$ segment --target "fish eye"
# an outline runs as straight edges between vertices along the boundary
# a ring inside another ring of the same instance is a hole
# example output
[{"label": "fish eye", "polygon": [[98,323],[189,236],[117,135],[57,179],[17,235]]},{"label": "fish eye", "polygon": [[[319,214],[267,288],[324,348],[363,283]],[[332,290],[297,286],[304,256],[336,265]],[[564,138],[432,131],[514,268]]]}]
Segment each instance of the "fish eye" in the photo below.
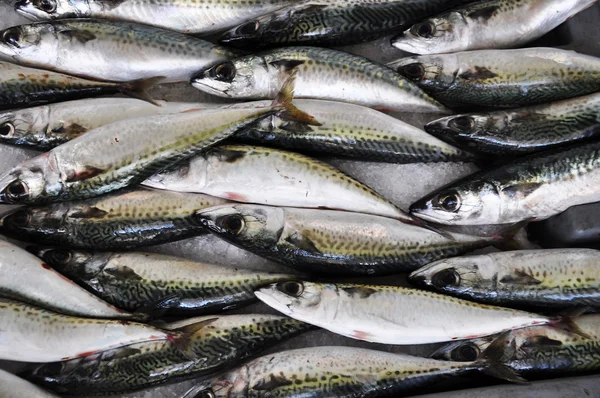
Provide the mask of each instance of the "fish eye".
[{"label": "fish eye", "polygon": [[476,361],[480,354],[480,348],[474,344],[470,343],[466,343],[453,350],[451,354],[451,359],[457,361]]},{"label": "fish eye", "polygon": [[430,38],[434,36],[436,32],[436,26],[433,22],[429,21],[421,23],[414,25],[411,29],[411,33],[416,36],[418,36],[424,38]]},{"label": "fish eye", "polygon": [[199,393],[194,396],[194,398],[216,398],[216,396],[212,390],[213,389],[208,389],[206,390],[200,391]]},{"label": "fish eye", "polygon": [[31,220],[31,213],[27,210],[19,210],[9,215],[4,219],[4,223],[17,227],[26,227],[30,224]]},{"label": "fish eye", "polygon": [[461,280],[460,275],[453,269],[445,269],[436,274],[432,278],[432,285],[438,288],[443,288],[451,286],[458,286]]},{"label": "fish eye", "polygon": [[399,72],[406,77],[413,80],[420,80],[425,74],[425,70],[422,64],[418,63],[412,63],[414,64],[409,64],[404,66],[400,68]]},{"label": "fish eye", "polygon": [[48,13],[52,13],[56,11],[57,7],[56,1],[52,0],[42,0],[38,3],[38,7],[42,9],[44,11]]},{"label": "fish eye", "polygon": [[228,62],[219,65],[213,69],[213,77],[220,81],[227,82],[232,82],[236,75],[236,70],[235,66],[232,62]]},{"label": "fish eye", "polygon": [[236,215],[226,216],[221,218],[218,222],[219,225],[229,233],[234,235],[238,235],[244,230],[245,226],[245,221],[243,217],[239,215],[235,214]]},{"label": "fish eye", "polygon": [[449,123],[449,127],[461,131],[470,131],[475,125],[475,121],[472,117],[468,116],[462,116],[452,119]]},{"label": "fish eye", "polygon": [[59,264],[60,265],[66,265],[70,263],[73,257],[71,251],[64,249],[54,249],[46,252],[43,257],[49,263],[53,265]]},{"label": "fish eye", "polygon": [[438,203],[442,209],[448,212],[457,212],[461,207],[461,201],[460,196],[455,192],[444,194],[439,196]]},{"label": "fish eye", "polygon": [[246,23],[239,27],[238,32],[239,34],[244,35],[250,35],[258,31],[260,27],[260,22],[258,21],[251,21]]},{"label": "fish eye", "polygon": [[293,281],[289,281],[291,282],[282,282],[277,284],[276,286],[278,290],[284,293],[293,297],[300,297],[304,291],[304,287],[302,283]]},{"label": "fish eye", "polygon": [[29,190],[27,184],[19,180],[16,180],[11,183],[5,188],[4,193],[8,200],[18,201],[18,200],[26,198],[28,194]]},{"label": "fish eye", "polygon": [[19,29],[17,28],[8,28],[2,35],[2,40],[6,43],[10,45],[18,47],[19,46],[19,42],[21,38],[21,33]]},{"label": "fish eye", "polygon": [[14,125],[12,123],[6,122],[8,123],[1,124],[0,127],[0,136],[3,137],[10,138],[14,135],[15,129]]}]

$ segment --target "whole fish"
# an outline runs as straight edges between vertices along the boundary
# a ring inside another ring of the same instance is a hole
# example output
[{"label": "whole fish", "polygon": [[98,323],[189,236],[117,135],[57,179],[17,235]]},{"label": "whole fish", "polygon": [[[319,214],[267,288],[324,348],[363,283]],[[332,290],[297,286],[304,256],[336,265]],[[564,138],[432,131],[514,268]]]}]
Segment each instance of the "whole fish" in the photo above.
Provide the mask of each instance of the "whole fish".
[{"label": "whole fish", "polygon": [[77,251],[69,249],[28,248],[59,272],[84,286],[99,297],[119,308],[131,311],[147,310],[158,304],[154,309],[158,311],[168,311],[168,315],[196,315],[213,313],[242,306],[255,300],[254,291],[260,287],[284,280],[289,280],[293,275],[248,270],[189,261],[181,258],[149,253],[118,253]]},{"label": "whole fish", "polygon": [[0,396],[4,398],[21,398],[25,397],[30,398],[58,398],[57,396],[45,391],[33,384],[4,370],[0,369]]},{"label": "whole fish", "polygon": [[193,327],[197,330],[189,336],[188,350],[194,357],[184,356],[172,342],[165,340],[141,343],[125,346],[84,358],[73,359],[65,362],[36,365],[22,372],[22,376],[38,384],[62,394],[77,395],[104,395],[142,389],[166,382],[170,383],[209,374],[236,365],[246,359],[282,341],[311,329],[310,325],[285,317],[270,315],[246,314],[242,315],[216,316],[190,319],[176,326]]},{"label": "whole fish", "polygon": [[122,191],[92,199],[16,209],[0,218],[0,232],[16,239],[30,241],[40,244],[56,245],[77,248],[101,249],[132,248],[160,244],[184,239],[205,233],[202,227],[195,222],[192,216],[198,210],[226,203],[220,199],[198,194],[188,194],[145,189]]},{"label": "whole fish", "polygon": [[596,139],[600,131],[600,94],[593,94],[587,96],[546,104],[512,110],[483,113],[462,114],[444,118],[431,122],[424,127],[427,132],[453,144],[476,151],[496,155],[522,155],[582,140]]},{"label": "whole fish", "polygon": [[435,113],[446,112],[445,108],[412,83],[390,69],[358,56],[334,50],[314,47],[287,47],[226,62],[204,70],[193,77],[192,85],[198,89],[221,97],[240,99],[258,99],[275,98],[282,84],[295,74],[294,98],[309,98],[348,102],[375,108],[395,111]]},{"label": "whole fish", "polygon": [[422,228],[410,225],[388,218],[350,212],[231,204],[207,209],[197,213],[196,218],[198,222],[220,237],[244,249],[302,271],[348,275],[389,274],[413,270],[436,259],[460,254],[490,245],[495,238],[483,238],[457,234],[444,235]]},{"label": "whole fish", "polygon": [[296,153],[261,147],[245,146],[219,146],[204,152],[184,162],[179,169],[165,171],[151,177],[142,184],[150,187],[174,191],[202,193],[239,202],[281,206],[316,208],[329,208],[380,215],[399,219],[406,222],[414,221],[401,210],[365,185],[348,176],[334,167],[327,164]]},{"label": "whole fish", "polygon": [[202,382],[187,393],[184,398],[212,397],[217,398],[283,397],[293,398],[308,397],[318,398],[402,396],[416,392],[419,388],[431,385],[453,376],[464,375],[475,371],[479,371],[500,378],[518,382],[523,381],[519,376],[498,366],[496,358],[484,359],[469,363],[442,361],[399,354],[359,348],[338,346],[321,346],[280,352],[263,356],[235,369]]},{"label": "whole fish", "polygon": [[51,362],[89,356],[98,352],[125,345],[147,341],[160,340],[175,340],[179,341],[184,337],[181,332],[173,331],[164,331],[144,324],[119,320],[105,320],[81,318],[60,314],[22,303],[5,299],[0,299],[0,314],[2,321],[2,328],[0,332],[0,359],[15,361],[34,362]]},{"label": "whole fish", "polygon": [[255,18],[247,18],[246,22],[228,31],[220,38],[221,42],[238,46],[242,48],[270,45],[316,44],[329,45],[338,45],[351,44],[369,41],[407,27],[423,18],[470,1],[469,0],[358,0],[350,2],[343,0],[330,0],[328,1],[310,1],[303,5],[295,5]]},{"label": "whole fish", "polygon": [[600,306],[600,251],[588,249],[558,249],[554,250],[537,250],[493,253],[442,260],[432,263],[410,274],[410,282],[427,286],[444,293],[481,302],[500,305],[553,306],[563,307],[574,306]]},{"label": "whole fish", "polygon": [[0,240],[0,296],[25,302],[57,312],[75,316],[99,318],[124,318],[131,317],[131,315],[108,304],[59,274],[38,258],[24,250],[8,242]]},{"label": "whole fish", "polygon": [[520,47],[544,35],[575,15],[594,4],[597,0],[488,0],[466,5],[417,23],[400,35],[392,39],[392,45],[401,50],[419,54],[434,54],[483,49]]},{"label": "whole fish", "polygon": [[316,100],[294,100],[295,105],[304,111],[314,116],[321,126],[314,126],[294,120],[283,114],[262,119],[235,134],[235,139],[249,144],[268,145],[296,151],[304,151],[312,153],[333,155],[368,160],[396,163],[473,161],[476,157],[467,151],[458,149],[400,120],[369,108],[348,103]]},{"label": "whole fish", "polygon": [[[144,90],[155,83],[155,79],[143,80],[124,83],[109,83],[87,80],[62,74],[15,65],[10,63],[0,62],[0,110],[20,108],[83,98],[121,93],[132,96],[146,98]],[[0,127],[0,135],[4,136],[12,134],[12,128],[3,124]]]},{"label": "whole fish", "polygon": [[299,2],[294,0],[254,0],[250,2],[241,0],[222,2],[218,1],[209,3],[192,0],[89,0],[20,0],[15,3],[15,8],[18,13],[33,20],[52,20],[66,18],[97,18],[121,21],[136,22],[184,33],[207,33],[226,29],[244,22],[249,19],[275,11],[281,8]]},{"label": "whole fish", "polygon": [[467,225],[510,224],[525,221],[542,220],[558,214],[573,206],[600,201],[600,190],[597,183],[600,178],[600,143],[581,144],[572,148],[531,155],[502,166],[466,177],[445,187],[413,204],[410,209],[412,214],[425,220],[448,225]]},{"label": "whole fish", "polygon": [[159,78],[161,82],[188,81],[195,72],[238,55],[227,49],[197,38],[170,31],[135,23],[88,19],[66,20],[36,23],[9,28],[0,32],[0,57],[22,65],[40,68],[98,80],[120,82],[140,79]]},{"label": "whole fish", "polygon": [[490,335],[504,331],[534,325],[557,323],[555,319],[526,312],[475,303],[421,290],[392,286],[384,286],[349,284],[316,283],[296,281],[289,281],[275,284],[255,292],[256,296],[266,304],[288,316],[315,325],[344,336],[371,342],[387,344],[425,344],[465,339]]},{"label": "whole fish", "polygon": [[600,58],[560,49],[550,48],[529,48],[516,50],[485,50],[403,58],[388,65],[418,85],[438,100],[449,106],[500,108],[550,102],[590,94],[600,90]]},{"label": "whole fish", "polygon": [[97,98],[63,102],[55,104],[4,112],[0,113],[0,142],[9,144],[32,147],[33,149],[48,150],[73,139],[89,131],[113,122],[139,117],[161,114],[177,113],[210,106],[206,104],[155,101],[156,105],[141,100],[125,98]]}]

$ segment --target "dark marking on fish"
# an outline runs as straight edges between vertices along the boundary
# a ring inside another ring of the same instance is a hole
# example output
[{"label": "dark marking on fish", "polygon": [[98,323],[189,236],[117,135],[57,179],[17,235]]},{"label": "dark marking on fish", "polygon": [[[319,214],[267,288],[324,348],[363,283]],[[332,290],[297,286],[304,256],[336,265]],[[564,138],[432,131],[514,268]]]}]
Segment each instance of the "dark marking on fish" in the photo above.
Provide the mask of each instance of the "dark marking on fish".
[{"label": "dark marking on fish", "polygon": [[219,160],[224,161],[228,163],[234,163],[239,160],[245,157],[247,153],[247,152],[243,151],[224,149],[216,149],[215,151],[218,155]]},{"label": "dark marking on fish", "polygon": [[478,9],[468,14],[467,17],[478,20],[484,22],[490,19],[496,12],[496,11],[500,9],[500,6],[496,5],[492,5],[494,6],[490,6]]},{"label": "dark marking on fish", "polygon": [[504,193],[511,197],[525,197],[529,195],[534,192],[543,185],[539,183],[530,183],[528,184],[524,184],[508,186],[502,189]]},{"label": "dark marking on fish", "polygon": [[295,60],[277,60],[279,61],[275,61],[268,63],[271,65],[287,73],[291,72],[292,71],[299,66],[303,64],[304,64],[305,61]]},{"label": "dark marking on fish", "polygon": [[491,71],[485,67],[474,66],[473,69],[464,72],[458,75],[458,77],[467,80],[483,80],[497,77],[498,75]]},{"label": "dark marking on fish", "polygon": [[321,254],[321,252],[316,246],[312,240],[301,233],[296,232],[293,234],[288,236],[285,240],[287,242],[301,250],[310,253],[317,254]]},{"label": "dark marking on fish", "polygon": [[293,384],[293,381],[288,379],[284,376],[271,374],[268,379],[264,379],[260,380],[251,388],[258,391],[271,391],[281,387],[289,386]]},{"label": "dark marking on fish", "polygon": [[78,172],[74,171],[70,172],[65,181],[69,183],[82,181],[96,176],[101,174],[106,171],[93,166],[86,166],[84,170]]},{"label": "dark marking on fish", "polygon": [[534,336],[526,339],[521,347],[524,348],[530,347],[533,348],[540,348],[541,346],[554,347],[563,345],[562,341],[552,339],[546,336]]},{"label": "dark marking on fish", "polygon": [[119,266],[114,268],[108,268],[103,271],[108,274],[114,276],[118,278],[133,280],[139,281],[144,279],[139,275],[132,269],[126,266]]},{"label": "dark marking on fish", "polygon": [[70,41],[76,40],[83,44],[89,41],[97,39],[96,38],[96,36],[92,33],[88,31],[75,30],[71,30],[65,29],[67,30],[62,30],[58,32],[60,34],[69,38]]},{"label": "dark marking on fish", "polygon": [[68,127],[63,124],[60,126],[55,128],[50,132],[57,134],[64,134],[73,135],[77,136],[88,131],[88,129],[87,128],[76,123],[71,123]]},{"label": "dark marking on fish", "polygon": [[515,284],[528,286],[532,286],[541,284],[543,282],[521,271],[517,271],[512,275],[508,275],[501,278],[499,282],[506,284]]},{"label": "dark marking on fish", "polygon": [[42,261],[41,265],[44,269],[49,270],[53,268],[47,264],[43,262]]},{"label": "dark marking on fish", "polygon": [[349,288],[343,288],[343,290],[347,292],[350,296],[355,297],[362,299],[368,298],[369,297],[373,294],[377,292],[377,291],[371,288],[363,287],[353,287]]}]

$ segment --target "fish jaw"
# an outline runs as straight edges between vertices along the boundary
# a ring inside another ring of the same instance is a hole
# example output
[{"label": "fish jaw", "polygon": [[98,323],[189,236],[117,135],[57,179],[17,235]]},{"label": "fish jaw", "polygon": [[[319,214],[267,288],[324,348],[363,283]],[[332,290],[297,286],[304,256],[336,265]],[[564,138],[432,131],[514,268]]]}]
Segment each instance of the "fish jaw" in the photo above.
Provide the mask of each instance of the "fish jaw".
[{"label": "fish jaw", "polygon": [[191,80],[191,85],[195,88],[206,93],[220,97],[227,98],[233,98],[233,96],[229,94],[229,90],[231,87],[231,83],[224,82],[210,77],[211,71],[215,69],[213,68],[200,72],[193,76]]},{"label": "fish jaw", "polygon": [[275,290],[273,287],[265,287],[255,292],[255,295],[258,299],[272,308],[287,316],[291,316],[293,312],[291,308],[292,304],[292,299],[284,294]]},{"label": "fish jaw", "polygon": [[15,3],[14,7],[16,12],[22,16],[31,20],[36,21],[40,21],[45,20],[51,18],[51,14],[49,14],[41,10],[34,5],[34,0],[20,0]]},{"label": "fish jaw", "polygon": [[456,52],[467,49],[469,44],[469,29],[461,13],[456,11],[417,23],[407,30],[393,38],[391,42],[392,46],[404,51],[416,54],[436,54]]},{"label": "fish jaw", "polygon": [[62,0],[50,0],[43,5],[48,4],[49,9],[44,11],[41,0],[20,0],[15,3],[14,8],[16,12],[24,17],[34,21],[40,21],[53,20],[65,18],[81,17],[90,17],[88,2],[76,1],[75,2]]}]

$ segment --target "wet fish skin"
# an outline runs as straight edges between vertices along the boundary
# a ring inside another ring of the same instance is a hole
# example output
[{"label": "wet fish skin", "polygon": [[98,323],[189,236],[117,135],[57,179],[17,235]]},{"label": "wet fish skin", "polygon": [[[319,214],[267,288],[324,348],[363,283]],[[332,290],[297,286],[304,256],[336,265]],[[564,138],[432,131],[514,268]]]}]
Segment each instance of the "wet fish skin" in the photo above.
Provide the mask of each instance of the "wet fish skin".
[{"label": "wet fish skin", "polygon": [[392,45],[401,50],[419,54],[434,54],[493,48],[513,48],[520,47],[546,34],[570,18],[594,4],[596,0],[488,0],[466,5],[424,20],[392,39]]},{"label": "wet fish skin", "polygon": [[87,249],[122,249],[146,246],[170,242],[204,234],[205,230],[194,221],[192,215],[198,210],[226,203],[224,200],[203,195],[168,192],[146,189],[131,189],[91,199],[20,208],[3,215],[0,221],[0,232],[14,238],[44,244]]},{"label": "wet fish skin", "polygon": [[413,204],[410,209],[412,214],[427,221],[448,225],[498,225],[545,219],[560,213],[573,206],[600,201],[600,193],[597,188],[597,182],[600,177],[600,143],[590,143],[575,146],[562,150],[556,150],[528,156],[491,170],[480,172],[457,181],[429,195]]},{"label": "wet fish skin", "polygon": [[415,85],[390,69],[361,57],[335,50],[313,47],[286,47],[229,61],[201,71],[192,78],[192,85],[198,89],[222,97],[240,99],[260,99],[275,98],[284,82],[295,74],[294,89],[294,97],[319,99],[354,103],[374,108],[409,112],[432,113],[443,113],[447,111],[443,106],[426,94]]},{"label": "wet fish skin", "polygon": [[4,370],[0,369],[0,395],[4,398],[20,398],[24,397],[33,398],[58,398],[57,396],[49,392],[45,391],[31,383],[28,382]]},{"label": "wet fish skin", "polygon": [[486,50],[462,52],[451,54],[428,55],[403,58],[387,65],[419,86],[439,101],[449,106],[471,108],[512,108],[556,101],[591,94],[600,90],[600,59],[571,51],[552,48],[529,48],[514,50]]},{"label": "wet fish skin", "polygon": [[228,368],[282,341],[312,329],[310,325],[285,317],[273,315],[245,314],[244,315],[212,316],[191,319],[185,322],[204,326],[190,336],[189,350],[202,360],[192,360],[184,355],[169,341],[146,342],[119,348],[101,353],[89,358],[76,359],[64,362],[41,365],[35,365],[24,372],[23,376],[36,383],[59,393],[73,395],[103,395],[137,390],[164,383],[169,383],[202,376]]},{"label": "wet fish skin", "polygon": [[490,239],[456,234],[446,237],[434,232],[387,218],[350,212],[290,208],[281,208],[253,205],[232,204],[207,209],[196,214],[197,221],[220,237],[237,246],[264,257],[304,272],[344,275],[372,275],[390,274],[412,270],[441,257],[457,255],[490,245]]},{"label": "wet fish skin", "polygon": [[25,66],[36,67],[91,79],[116,82],[126,82],[140,79],[159,78],[162,83],[188,81],[195,72],[236,56],[240,54],[197,38],[179,33],[135,23],[90,19],[67,19],[57,21],[41,22],[9,28],[0,32],[0,57]]},{"label": "wet fish skin", "polygon": [[[36,248],[36,254],[61,273],[83,285],[99,297],[118,307],[132,312],[154,308],[162,313],[160,317],[169,316],[185,316],[210,314],[239,307],[254,301],[254,290],[260,287],[292,278],[292,274],[255,271],[189,261],[181,258],[149,253],[90,252],[67,249]],[[168,300],[170,304],[164,304],[164,300]]]},{"label": "wet fish skin", "polygon": [[296,2],[289,0],[261,0],[250,2],[236,0],[223,3],[218,1],[204,2],[198,2],[191,0],[140,0],[123,0],[116,2],[112,0],[49,0],[43,3],[38,0],[19,0],[15,5],[16,12],[32,20],[51,20],[67,18],[98,18],[121,21],[135,22],[184,33],[208,33],[229,28],[247,20],[279,9]]},{"label": "wet fish skin", "polygon": [[600,130],[600,95],[592,94],[587,96],[546,104],[512,110],[483,113],[460,114],[444,118],[431,122],[424,127],[427,132],[454,145],[487,154],[519,156],[583,140],[594,139]]}]

